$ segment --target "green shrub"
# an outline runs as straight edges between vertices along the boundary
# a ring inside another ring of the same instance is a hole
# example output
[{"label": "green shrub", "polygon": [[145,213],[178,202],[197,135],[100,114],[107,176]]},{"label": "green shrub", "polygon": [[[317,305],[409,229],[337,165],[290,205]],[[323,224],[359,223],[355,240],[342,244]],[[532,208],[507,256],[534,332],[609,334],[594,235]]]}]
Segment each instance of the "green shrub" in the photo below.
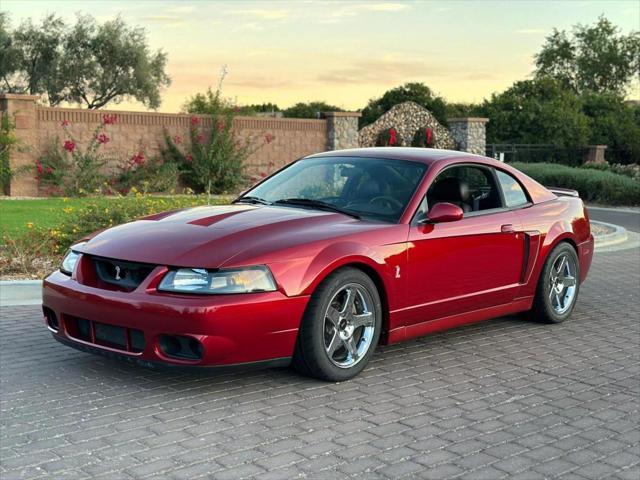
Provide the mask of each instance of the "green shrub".
[{"label": "green shrub", "polygon": [[628,177],[614,173],[590,168],[575,168],[557,164],[541,163],[512,163],[513,166],[547,187],[556,187],[573,189],[578,191],[582,199],[588,202],[616,205],[640,205],[640,182]]},{"label": "green shrub", "polygon": [[611,164],[604,162],[606,163],[589,163],[582,165],[582,168],[593,169],[603,171],[609,171],[620,175],[624,175],[629,177],[637,181],[640,181],[640,164]]}]

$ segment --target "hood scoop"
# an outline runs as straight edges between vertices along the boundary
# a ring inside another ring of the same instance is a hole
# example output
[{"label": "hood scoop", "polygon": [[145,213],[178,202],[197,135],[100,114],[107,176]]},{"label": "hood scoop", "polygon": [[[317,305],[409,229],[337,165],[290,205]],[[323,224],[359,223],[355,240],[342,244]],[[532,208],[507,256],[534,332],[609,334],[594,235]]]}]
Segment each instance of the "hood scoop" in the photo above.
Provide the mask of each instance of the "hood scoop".
[{"label": "hood scoop", "polygon": [[240,210],[234,211],[209,216],[200,218],[187,222],[192,225],[196,225],[201,226],[208,227],[216,223],[228,218],[236,215],[243,212],[245,210]]}]

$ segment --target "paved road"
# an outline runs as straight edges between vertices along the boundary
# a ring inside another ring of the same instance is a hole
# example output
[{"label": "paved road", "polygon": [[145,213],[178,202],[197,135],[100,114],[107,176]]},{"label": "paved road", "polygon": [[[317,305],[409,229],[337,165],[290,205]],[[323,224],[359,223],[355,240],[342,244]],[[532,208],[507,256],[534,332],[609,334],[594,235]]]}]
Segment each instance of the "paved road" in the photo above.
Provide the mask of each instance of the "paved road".
[{"label": "paved road", "polygon": [[331,385],[304,378],[286,369],[220,376],[168,374],[145,370],[74,351],[55,343],[42,325],[37,307],[3,308],[0,323],[1,478],[93,479],[298,478],[385,478],[538,479],[562,475],[562,479],[640,478],[640,253],[639,249],[596,255],[590,280],[584,285],[574,317],[563,325],[541,325],[510,316],[382,349],[367,370],[354,381]]},{"label": "paved road", "polygon": [[640,210],[636,211],[633,211],[625,209],[616,209],[593,207],[589,207],[589,218],[595,220],[622,226],[628,230],[635,232],[640,233]]}]

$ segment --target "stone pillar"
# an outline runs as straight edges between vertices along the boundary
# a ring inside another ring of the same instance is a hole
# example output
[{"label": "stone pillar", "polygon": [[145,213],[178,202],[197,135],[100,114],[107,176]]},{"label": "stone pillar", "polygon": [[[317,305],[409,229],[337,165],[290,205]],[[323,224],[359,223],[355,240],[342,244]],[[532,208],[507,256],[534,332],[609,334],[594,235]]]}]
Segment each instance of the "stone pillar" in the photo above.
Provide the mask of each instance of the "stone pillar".
[{"label": "stone pillar", "polygon": [[38,196],[38,186],[32,171],[19,171],[25,167],[33,166],[34,159],[33,155],[37,139],[36,125],[37,121],[36,100],[40,97],[32,95],[8,94],[0,94],[0,112],[4,115],[8,115],[15,123],[15,134],[19,143],[12,150],[10,157],[10,167],[13,174],[10,185],[9,194],[13,196]]},{"label": "stone pillar", "polygon": [[462,151],[480,155],[485,155],[486,145],[486,125],[489,121],[489,118],[468,117],[463,118],[451,118],[447,119],[452,136],[458,148]]},{"label": "stone pillar", "polygon": [[327,121],[327,150],[338,150],[352,148],[356,148],[359,146],[358,133],[358,118],[362,116],[360,112],[326,112],[322,114]]},{"label": "stone pillar", "polygon": [[583,158],[584,163],[592,163],[601,164],[606,163],[605,154],[605,150],[607,149],[607,145],[588,145]]}]

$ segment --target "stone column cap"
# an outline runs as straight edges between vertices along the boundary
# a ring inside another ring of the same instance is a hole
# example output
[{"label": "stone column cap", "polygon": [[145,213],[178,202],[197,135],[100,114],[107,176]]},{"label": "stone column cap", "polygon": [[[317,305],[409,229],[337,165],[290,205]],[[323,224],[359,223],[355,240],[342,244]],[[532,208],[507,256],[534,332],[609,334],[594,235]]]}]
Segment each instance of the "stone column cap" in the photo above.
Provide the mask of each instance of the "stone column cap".
[{"label": "stone column cap", "polygon": [[362,113],[359,111],[354,111],[350,112],[322,112],[323,117],[354,117],[358,118],[362,116]]},{"label": "stone column cap", "polygon": [[588,148],[605,149],[609,148],[608,147],[608,145],[600,144],[595,144],[591,145],[587,145]]},{"label": "stone column cap", "polygon": [[32,100],[34,101],[39,99],[40,97],[37,95],[22,94],[8,93],[3,93],[5,94],[0,94],[0,99],[19,100]]},{"label": "stone column cap", "polygon": [[479,123],[487,123],[489,122],[489,118],[481,117],[455,117],[453,118],[447,118],[448,123],[449,122],[458,122]]}]

